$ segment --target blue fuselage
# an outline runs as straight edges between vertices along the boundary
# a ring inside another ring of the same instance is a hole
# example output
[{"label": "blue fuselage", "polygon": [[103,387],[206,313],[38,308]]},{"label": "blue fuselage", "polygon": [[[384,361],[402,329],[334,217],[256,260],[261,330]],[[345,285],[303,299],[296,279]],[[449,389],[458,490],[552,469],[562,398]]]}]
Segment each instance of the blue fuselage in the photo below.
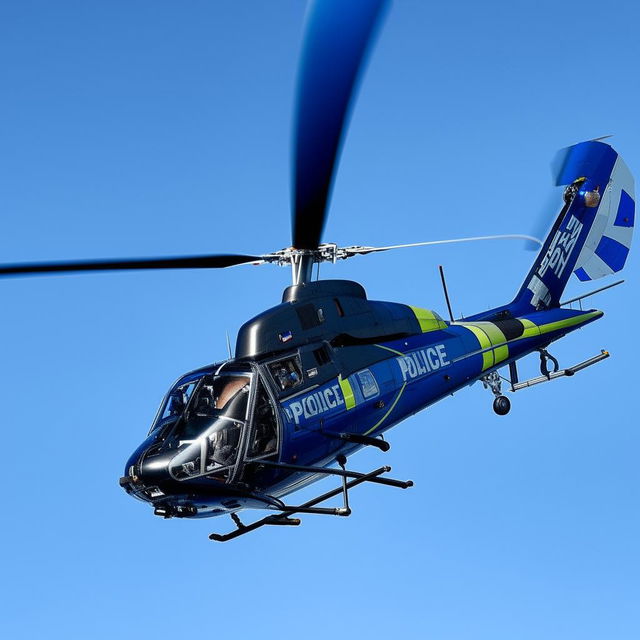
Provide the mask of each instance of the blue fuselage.
[{"label": "blue fuselage", "polygon": [[[565,308],[533,313],[510,322],[511,338],[504,325],[502,329],[496,323],[480,320],[446,323],[445,327],[375,345],[384,357],[344,378],[340,376],[281,402],[281,417],[284,433],[280,461],[309,466],[331,464],[338,453],[350,454],[360,446],[344,443],[325,436],[345,432],[374,436],[381,434],[413,414],[483,377],[492,371],[547,345],[567,333],[603,316],[601,311],[572,311]],[[267,472],[270,493],[274,495],[287,494],[310,481],[309,475],[293,474],[280,481],[278,472]]]},{"label": "blue fuselage", "polygon": [[[255,326],[261,327],[266,341],[276,335],[285,348],[257,357],[246,356],[187,374],[170,390],[149,435],[129,459],[121,484],[130,494],[152,504],[159,515],[167,513],[181,517],[209,517],[249,507],[275,507],[280,498],[323,477],[307,468],[325,468],[335,463],[337,455],[349,456],[364,444],[356,438],[375,438],[411,415],[508,364],[603,316],[601,311],[577,311],[559,308],[519,316],[492,312],[449,324],[432,311],[393,303],[368,302],[362,308],[376,314],[366,326],[361,320],[348,326],[347,301],[337,306],[331,302],[317,305],[322,314],[297,314],[303,324],[293,331],[271,331],[273,326],[295,326],[290,307],[286,303],[249,322],[245,333],[256,336]],[[210,392],[217,386],[224,387],[217,399],[233,396],[244,407],[232,415],[215,409],[209,418]],[[371,331],[380,326],[388,332],[405,329],[403,336],[385,339],[357,336],[356,329]],[[337,315],[333,326],[343,321],[348,330],[325,337],[333,306]],[[247,349],[259,343],[253,338],[246,341]],[[325,332],[323,339],[313,331]]]}]

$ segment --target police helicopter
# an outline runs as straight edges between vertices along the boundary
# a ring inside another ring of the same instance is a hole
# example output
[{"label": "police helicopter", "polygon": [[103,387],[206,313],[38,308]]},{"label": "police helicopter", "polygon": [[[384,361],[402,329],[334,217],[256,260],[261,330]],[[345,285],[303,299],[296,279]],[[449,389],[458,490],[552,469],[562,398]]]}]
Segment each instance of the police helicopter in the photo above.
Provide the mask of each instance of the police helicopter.
[{"label": "police helicopter", "polygon": [[[441,272],[449,319],[423,307],[369,300],[361,284],[344,280],[312,280],[313,265],[422,243],[381,247],[341,247],[321,242],[334,173],[355,88],[370,46],[388,3],[384,0],[345,3],[341,0],[315,0],[309,8],[299,78],[294,143],[292,247],[263,255],[235,254],[0,265],[1,277],[106,270],[221,268],[244,264],[270,263],[292,267],[292,284],[284,292],[281,303],[246,322],[239,330],[234,357],[181,375],[165,396],[146,438],[127,460],[120,485],[130,495],[151,505],[156,515],[166,518],[199,518],[229,514],[236,528],[227,534],[210,534],[212,540],[227,541],[264,526],[299,525],[297,514],[350,515],[349,491],[363,482],[407,489],[413,483],[387,477],[388,465],[364,474],[347,469],[347,458],[363,446],[390,449],[382,434],[409,416],[479,380],[493,396],[493,410],[500,415],[508,414],[511,401],[501,392],[504,381],[512,392],[574,374],[608,357],[605,351],[566,369],[547,351],[551,343],[603,316],[602,311],[569,306],[607,287],[564,302],[561,297],[572,272],[582,281],[594,280],[622,270],[629,250],[634,222],[634,188],[632,175],[616,151],[600,139],[580,143],[564,151],[554,181],[565,188],[559,212],[515,298],[507,304],[461,319],[454,319]],[[337,476],[339,486],[301,504],[285,502],[287,495],[326,476]],[[540,356],[540,377],[519,381],[517,360],[534,352]],[[237,512],[250,508],[267,510],[267,515],[247,525],[240,520]],[[339,507],[317,506],[341,494],[344,503]]]}]

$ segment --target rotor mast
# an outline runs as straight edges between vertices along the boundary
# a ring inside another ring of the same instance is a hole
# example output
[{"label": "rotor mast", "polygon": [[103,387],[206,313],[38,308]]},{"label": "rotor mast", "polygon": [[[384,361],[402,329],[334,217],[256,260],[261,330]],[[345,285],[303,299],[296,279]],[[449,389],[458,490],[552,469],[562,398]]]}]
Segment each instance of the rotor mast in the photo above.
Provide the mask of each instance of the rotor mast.
[{"label": "rotor mast", "polygon": [[311,252],[292,253],[291,257],[292,277],[292,285],[298,285],[305,284],[311,281],[314,262],[314,252],[310,251]]}]

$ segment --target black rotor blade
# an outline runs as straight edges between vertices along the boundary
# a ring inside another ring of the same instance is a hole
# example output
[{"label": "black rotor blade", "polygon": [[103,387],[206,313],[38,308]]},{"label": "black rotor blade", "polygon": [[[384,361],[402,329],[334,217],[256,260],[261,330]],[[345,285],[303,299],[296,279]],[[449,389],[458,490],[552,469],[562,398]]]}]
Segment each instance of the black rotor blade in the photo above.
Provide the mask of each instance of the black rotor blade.
[{"label": "black rotor blade", "polygon": [[219,254],[215,255],[150,258],[118,259],[31,263],[0,265],[0,277],[4,277],[72,272],[105,271],[169,269],[202,268],[223,268],[241,264],[261,261],[263,257],[259,256],[232,254]]},{"label": "black rotor blade", "polygon": [[294,138],[292,245],[298,249],[315,249],[319,245],[325,220],[332,182],[353,95],[370,46],[385,10],[389,4],[387,0],[314,0],[308,11],[305,37],[298,80],[296,120]]}]

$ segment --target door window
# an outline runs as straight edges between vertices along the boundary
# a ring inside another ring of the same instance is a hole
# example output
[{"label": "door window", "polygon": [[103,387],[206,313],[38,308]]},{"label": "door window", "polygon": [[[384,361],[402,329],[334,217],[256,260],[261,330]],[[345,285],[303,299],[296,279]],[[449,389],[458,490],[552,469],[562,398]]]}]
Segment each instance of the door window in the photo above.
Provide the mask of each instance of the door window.
[{"label": "door window", "polygon": [[279,391],[286,391],[290,389],[294,389],[302,383],[302,371],[299,357],[296,355],[270,363],[268,367],[272,377]]},{"label": "door window", "polygon": [[247,454],[247,459],[254,459],[268,456],[277,452],[278,448],[278,429],[275,408],[262,381],[258,381],[256,403],[253,415],[252,429]]}]

